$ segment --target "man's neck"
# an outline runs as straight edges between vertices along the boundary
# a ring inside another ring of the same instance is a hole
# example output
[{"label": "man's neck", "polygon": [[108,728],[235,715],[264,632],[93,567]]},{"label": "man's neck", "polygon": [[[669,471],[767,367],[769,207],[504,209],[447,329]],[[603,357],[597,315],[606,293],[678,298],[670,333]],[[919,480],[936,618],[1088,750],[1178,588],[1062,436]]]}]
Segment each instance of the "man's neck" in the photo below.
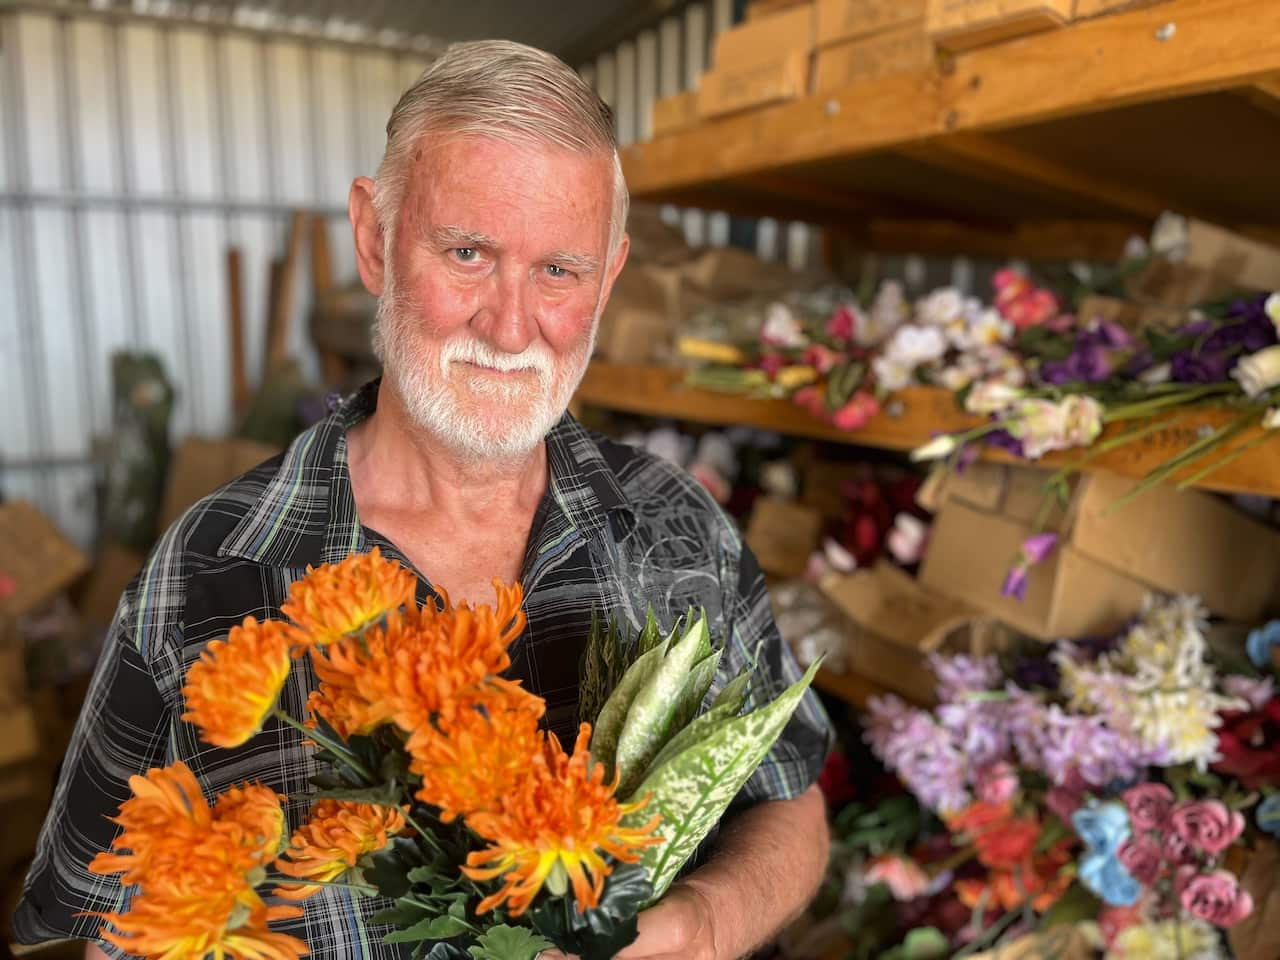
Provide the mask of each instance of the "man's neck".
[{"label": "man's neck", "polygon": [[412,422],[394,388],[384,379],[379,386],[377,409],[370,417],[347,432],[348,456],[357,508],[363,514],[431,511],[435,515],[465,520],[488,515],[493,511],[532,515],[546,489],[548,477],[545,443],[540,443],[526,455],[515,459],[480,461],[454,450]]}]

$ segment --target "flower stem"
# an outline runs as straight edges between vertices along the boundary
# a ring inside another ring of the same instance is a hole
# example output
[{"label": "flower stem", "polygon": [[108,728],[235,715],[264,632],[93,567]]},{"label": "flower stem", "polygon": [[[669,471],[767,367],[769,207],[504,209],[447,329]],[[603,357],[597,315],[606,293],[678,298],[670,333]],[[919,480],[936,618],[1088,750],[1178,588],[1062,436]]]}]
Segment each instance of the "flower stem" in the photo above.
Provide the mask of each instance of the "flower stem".
[{"label": "flower stem", "polygon": [[355,884],[336,881],[326,881],[315,879],[268,875],[264,882],[286,885],[305,886],[318,886],[352,890],[370,896],[375,896],[378,892],[376,887],[366,884]]},{"label": "flower stem", "polygon": [[1184,490],[1198,483],[1206,477],[1237,459],[1242,455],[1275,438],[1272,431],[1268,430],[1262,434],[1232,450],[1218,460],[1194,473],[1177,484],[1177,490]]},{"label": "flower stem", "polygon": [[328,737],[317,730],[309,728],[277,707],[272,714],[282,722],[299,730],[306,736],[333,753],[359,775],[369,783],[376,783],[375,778],[354,755],[345,744]]},{"label": "flower stem", "polygon": [[1165,409],[1191,403],[1218,394],[1233,392],[1239,389],[1235,383],[1221,383],[1189,388],[1182,392],[1167,394],[1116,407],[1105,411],[1101,418],[1106,423],[1122,420],[1142,418]]}]

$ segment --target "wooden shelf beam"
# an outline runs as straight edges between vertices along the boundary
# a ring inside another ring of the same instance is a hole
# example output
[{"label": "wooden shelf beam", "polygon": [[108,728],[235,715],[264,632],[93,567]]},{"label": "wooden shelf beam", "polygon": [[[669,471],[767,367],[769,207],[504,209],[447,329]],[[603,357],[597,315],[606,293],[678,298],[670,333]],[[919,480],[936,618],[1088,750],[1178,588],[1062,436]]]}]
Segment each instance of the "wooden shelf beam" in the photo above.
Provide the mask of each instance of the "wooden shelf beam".
[{"label": "wooden shelf beam", "polygon": [[[961,432],[982,422],[956,408],[953,393],[940,388],[912,387],[892,395],[883,412],[860,431],[846,432],[815,419],[787,400],[754,398],[683,386],[681,370],[592,362],[574,400],[578,404],[653,417],[674,419],[719,426],[746,426],[787,435],[885,450],[908,451],[921,445],[938,432]],[[1141,477],[1213,429],[1232,419],[1233,411],[1206,409],[1168,417],[1169,427],[1141,441],[1097,456],[1088,462],[1089,470],[1106,470],[1130,477]],[[1198,484],[1208,490],[1280,497],[1280,436],[1276,442],[1258,445]],[[1056,468],[1077,461],[1086,451],[1074,450],[1050,454],[1037,463]],[[999,450],[987,448],[983,457],[1000,462],[1023,462]],[[1259,435],[1255,429],[1239,436],[1232,448],[1243,446]],[[1102,440],[1123,432],[1125,425],[1114,425],[1103,432]],[[1199,464],[1173,475],[1173,482],[1199,469]]]},{"label": "wooden shelf beam", "polygon": [[942,220],[874,218],[851,232],[854,242],[866,249],[889,253],[894,252],[949,255],[959,252],[967,256],[999,258],[1013,254],[1029,260],[1069,260],[1078,259],[1106,261],[1120,260],[1129,237],[1149,235],[1151,222],[1144,220],[1027,220],[1003,227]]},{"label": "wooden shelf beam", "polygon": [[712,121],[623,151],[624,168],[634,198],[659,201],[672,192],[918,142],[948,134],[1006,128],[1147,101],[1261,84],[1280,71],[1280,4],[1270,0],[1171,0],[1162,4],[1074,24],[1068,27],[968,52],[930,70],[882,78],[827,95],[813,96]]}]

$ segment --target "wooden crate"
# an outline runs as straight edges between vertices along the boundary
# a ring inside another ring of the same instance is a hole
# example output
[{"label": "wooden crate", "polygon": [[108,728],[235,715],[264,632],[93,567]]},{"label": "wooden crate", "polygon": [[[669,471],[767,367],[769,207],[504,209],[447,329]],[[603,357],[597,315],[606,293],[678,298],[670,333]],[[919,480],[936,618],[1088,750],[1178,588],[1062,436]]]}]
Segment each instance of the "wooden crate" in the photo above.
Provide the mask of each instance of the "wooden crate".
[{"label": "wooden crate", "polygon": [[932,39],[924,32],[922,22],[820,49],[816,59],[813,88],[815,93],[823,93],[898,73],[925,70],[935,62],[935,49]]},{"label": "wooden crate", "polygon": [[814,46],[814,28],[815,16],[813,3],[809,3],[739,25],[716,35],[712,64],[716,72],[730,72],[753,66],[775,62],[784,54],[811,52]]},{"label": "wooden crate", "polygon": [[1080,20],[1129,10],[1165,2],[1165,0],[1077,0],[1073,19]]},{"label": "wooden crate", "polygon": [[800,5],[811,5],[814,0],[754,0],[747,5],[745,18],[748,22],[764,18]]},{"label": "wooden crate", "polygon": [[686,128],[697,122],[697,91],[685,91],[655,100],[652,109],[652,131],[654,136],[659,136]]},{"label": "wooden crate", "polygon": [[926,0],[817,0],[816,13],[816,43],[819,48],[920,22],[925,16]]},{"label": "wooden crate", "polygon": [[927,0],[926,29],[938,45],[948,50],[964,50],[1001,42],[1025,35],[1063,26],[1072,18],[1075,0]]},{"label": "wooden crate", "polygon": [[713,117],[732,113],[742,110],[798,98],[807,92],[812,57],[807,51],[782,54],[767,62],[730,70],[714,70],[703,75],[697,94],[698,117]]}]

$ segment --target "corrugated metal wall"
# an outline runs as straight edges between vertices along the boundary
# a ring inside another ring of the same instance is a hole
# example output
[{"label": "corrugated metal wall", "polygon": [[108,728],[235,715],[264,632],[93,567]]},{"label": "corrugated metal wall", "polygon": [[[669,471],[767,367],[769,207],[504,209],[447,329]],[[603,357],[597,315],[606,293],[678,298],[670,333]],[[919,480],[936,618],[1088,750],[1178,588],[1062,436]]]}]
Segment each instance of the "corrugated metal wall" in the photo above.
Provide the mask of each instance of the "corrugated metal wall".
[{"label": "corrugated metal wall", "polygon": [[[229,245],[242,250],[250,379],[256,380],[265,334],[270,259],[282,256],[289,211],[302,208],[329,215],[335,267],[341,279],[355,278],[344,206],[352,176],[373,172],[383,149],[385,120],[401,91],[426,66],[424,54],[218,27],[128,18],[0,12],[0,389],[0,483],[6,497],[32,499],[82,544],[94,534],[91,437],[106,433],[110,420],[108,357],[118,349],[156,351],[179,391],[173,435],[225,433],[231,425],[229,351],[224,254]],[[290,346],[312,370],[315,362],[305,327],[310,282],[304,260],[298,273]]]}]

